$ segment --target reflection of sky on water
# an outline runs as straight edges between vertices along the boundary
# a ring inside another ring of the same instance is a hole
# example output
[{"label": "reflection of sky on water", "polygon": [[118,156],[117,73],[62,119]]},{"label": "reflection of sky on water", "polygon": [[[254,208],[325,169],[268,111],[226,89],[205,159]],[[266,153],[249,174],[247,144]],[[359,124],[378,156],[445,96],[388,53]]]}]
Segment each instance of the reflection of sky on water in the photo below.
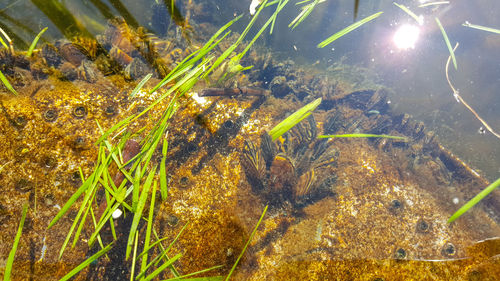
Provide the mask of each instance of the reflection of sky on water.
[{"label": "reflection of sky on water", "polygon": [[[417,6],[431,1],[398,1],[423,19],[421,25],[390,1],[360,1],[358,20],[379,11],[385,11],[380,17],[322,49],[315,47],[318,43],[353,22],[353,0],[336,1],[330,0],[319,4],[317,9],[300,25],[292,32],[287,26],[300,11],[300,7],[291,2],[277,18],[274,34],[265,36],[265,42],[289,56],[301,61],[320,61],[320,66],[326,66],[345,57],[345,62],[368,67],[376,71],[384,83],[396,91],[391,100],[396,110],[413,114],[418,119],[423,120],[437,132],[445,144],[474,165],[487,172],[490,180],[499,176],[500,141],[488,133],[482,135],[478,133],[481,124],[461,104],[457,104],[445,79],[444,67],[449,54],[440,31],[434,18],[439,17],[453,45],[458,41],[460,45],[456,53],[459,70],[450,69],[451,79],[464,99],[495,129],[499,131],[500,84],[500,35],[477,30],[462,26],[465,21],[486,26],[500,28],[500,1],[492,0],[475,1],[461,0],[453,1],[449,4],[424,7]],[[68,0],[60,1],[83,25],[91,34],[98,34],[104,30],[106,22],[106,6],[112,15],[120,14],[120,4],[139,24],[154,30],[165,18],[155,18],[155,0],[145,1],[86,1]],[[53,22],[48,21],[44,14],[33,5],[41,0],[8,0],[0,4],[0,22],[13,30],[27,44],[45,26],[49,27],[43,39],[59,38],[62,34]],[[251,1],[205,1],[198,11],[205,14],[204,19],[215,15],[218,25],[228,21],[236,14],[247,13],[238,26],[245,26],[250,19],[248,8]],[[395,34],[399,31],[399,38],[409,36],[411,30],[401,31],[409,26],[419,31],[415,42],[410,42],[406,48],[398,48],[395,44]],[[267,11],[263,16],[268,17],[272,11]],[[104,4],[100,8],[93,3]],[[265,20],[259,19],[258,26]]]}]

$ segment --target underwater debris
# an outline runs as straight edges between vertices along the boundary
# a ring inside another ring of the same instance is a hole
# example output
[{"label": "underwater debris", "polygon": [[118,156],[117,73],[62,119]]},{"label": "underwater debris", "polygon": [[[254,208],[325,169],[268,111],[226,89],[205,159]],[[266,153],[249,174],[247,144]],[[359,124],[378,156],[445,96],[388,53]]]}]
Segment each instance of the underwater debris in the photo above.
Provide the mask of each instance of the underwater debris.
[{"label": "underwater debris", "polygon": [[220,96],[233,97],[241,95],[244,96],[268,96],[271,92],[268,90],[258,88],[246,87],[238,87],[236,88],[209,88],[203,89],[200,95],[200,97],[211,96]]}]

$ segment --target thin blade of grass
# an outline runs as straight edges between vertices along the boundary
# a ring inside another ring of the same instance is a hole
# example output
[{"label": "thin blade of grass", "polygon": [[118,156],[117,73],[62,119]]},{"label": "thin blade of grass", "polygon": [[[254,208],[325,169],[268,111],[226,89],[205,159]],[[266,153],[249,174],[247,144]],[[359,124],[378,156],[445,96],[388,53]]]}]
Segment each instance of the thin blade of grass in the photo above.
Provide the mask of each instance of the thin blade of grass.
[{"label": "thin blade of grass", "polygon": [[[156,165],[149,173],[143,186],[142,190],[137,207],[135,211],[128,239],[126,251],[126,261],[129,258],[133,243],[133,240],[139,224],[145,205],[149,192],[156,170]],[[154,184],[156,185],[156,181]]]},{"label": "thin blade of grass", "polygon": [[455,68],[457,71],[457,63],[453,49],[451,45],[448,37],[446,32],[443,27],[440,21],[436,16],[435,18],[436,22],[443,36],[445,42],[449,51],[451,57]]},{"label": "thin blade of grass", "polygon": [[[277,8],[275,11],[276,17],[275,15],[272,21],[270,29],[270,33],[268,34],[272,34],[272,33],[274,29],[275,21],[277,17],[277,13],[279,12]],[[279,0],[278,3],[277,7],[278,6],[279,7],[281,3],[284,0]],[[268,4],[269,6],[269,3]]]},{"label": "thin blade of grass", "polygon": [[149,281],[153,279],[157,276],[176,261],[183,255],[181,254],[177,254],[159,267],[149,275],[144,278],[144,281]]},{"label": "thin blade of grass", "polygon": [[497,29],[483,26],[479,25],[472,24],[467,21],[461,25],[480,30],[494,33],[499,34],[500,34],[500,29]]},{"label": "thin blade of grass", "polygon": [[22,235],[22,228],[23,230],[25,220],[29,205],[26,201],[23,206],[22,215],[14,241],[12,248],[10,252],[5,266],[4,277],[4,281],[10,280],[10,277],[14,261],[15,256],[21,235]]},{"label": "thin blade of grass", "polygon": [[[146,231],[146,236],[144,242],[144,248],[148,248],[150,244],[152,227],[153,216],[155,203],[156,187],[156,181],[153,185],[153,188],[151,192],[151,197],[150,206],[147,224]],[[148,258],[148,254],[146,252],[146,254],[142,256],[141,271],[145,271],[145,269],[147,265]]]},{"label": "thin blade of grass", "polygon": [[341,37],[354,30],[366,23],[380,16],[383,12],[379,12],[374,14],[352,24],[338,32],[323,41],[317,45],[318,48],[322,48],[328,45]]},{"label": "thin blade of grass", "polygon": [[46,27],[43,29],[37,34],[29,48],[26,54],[26,57],[31,57],[32,53],[36,46],[40,38],[43,34],[48,28],[49,27]]},{"label": "thin blade of grass", "polygon": [[[214,276],[212,277],[199,277],[183,279],[181,280],[189,281],[219,281],[224,280],[224,277],[222,276]],[[179,280],[181,279],[175,278],[171,279],[166,279],[169,280]]]},{"label": "thin blade of grass", "polygon": [[[78,237],[80,233],[85,221],[88,214],[89,208],[92,206],[89,203],[87,208],[86,208],[88,200],[90,199],[92,193],[93,195],[94,193],[90,191],[86,195],[77,214],[69,231],[68,232],[64,242],[59,252],[59,256],[58,259],[60,260],[65,249],[69,241],[78,222],[80,222],[79,226],[77,229],[77,231],[73,240],[72,247],[74,247],[75,246],[77,241],[78,241]],[[80,218],[83,213],[83,217],[81,221]]]},{"label": "thin blade of grass", "polygon": [[205,73],[203,77],[205,78],[210,73],[215,69],[235,50],[246,36],[249,31],[257,19],[260,13],[266,5],[266,4],[268,0],[264,0],[261,4],[259,8],[249,23],[236,41],[235,43],[234,43],[224,51],[222,55],[220,55],[212,65]]},{"label": "thin blade of grass", "polygon": [[[255,42],[272,22],[277,16],[277,15],[288,2],[290,0],[284,0],[277,8],[275,12],[266,22],[256,34],[251,41],[247,44],[245,48],[241,53],[237,55],[235,61],[239,62],[242,58],[248,51]],[[239,70],[241,71],[245,70],[250,68],[243,68]]]},{"label": "thin blade of grass", "polygon": [[392,3],[395,5],[405,12],[414,19],[416,20],[419,25],[422,25],[423,23],[423,18],[418,16],[408,8],[406,6],[399,4],[395,2]]},{"label": "thin blade of grass", "polygon": [[425,7],[429,6],[438,5],[448,4],[451,2],[447,1],[435,1],[437,2],[432,2],[419,5],[418,7]]},{"label": "thin blade of grass", "polygon": [[[160,243],[162,239],[159,240],[154,243],[150,247],[145,249],[138,257],[137,259],[146,254],[148,253],[151,248],[155,244],[159,244],[161,251],[146,267],[141,273],[137,275],[136,279],[140,279],[141,278],[146,274],[146,270],[148,270],[153,264],[157,265],[163,257],[167,263],[170,259],[168,256],[168,252],[175,243],[187,226],[187,222],[179,232],[175,238],[166,249],[165,249],[161,243]],[[170,268],[175,277],[180,277],[180,276],[173,266],[171,264]],[[153,232],[158,239],[156,231]]]},{"label": "thin blade of grass", "polygon": [[14,88],[12,86],[8,80],[0,70],[0,79],[7,89],[13,93],[13,94],[17,96],[18,94]]},{"label": "thin blade of grass", "polygon": [[290,29],[290,26],[292,30],[294,29],[301,23],[305,20],[314,9],[316,5],[321,1],[317,0],[313,1],[315,2],[305,5],[307,6],[302,7],[302,11],[299,14],[288,26]]},{"label": "thin blade of grass", "polygon": [[112,242],[102,249],[95,254],[90,257],[80,264],[59,280],[60,281],[65,281],[70,279],[79,272],[96,260],[100,257],[105,254],[111,249],[112,249],[113,243],[114,242]]},{"label": "thin blade of grass", "polygon": [[134,280],[135,266],[136,262],[136,258],[138,242],[138,233],[136,232],[134,243],[133,259],[132,262],[130,278],[130,281],[132,281]]},{"label": "thin blade of grass", "polygon": [[485,197],[500,185],[500,178],[499,178],[479,193],[460,208],[449,218],[448,223],[450,223],[454,221],[483,199]]},{"label": "thin blade of grass", "polygon": [[349,134],[329,135],[319,135],[318,138],[384,138],[402,140],[407,141],[406,137],[395,136],[389,135],[380,134],[382,135],[372,134],[368,134],[356,133],[354,134]]},{"label": "thin blade of grass", "polygon": [[189,278],[185,278],[207,272],[216,269],[224,267],[221,265],[218,266],[215,266],[198,271],[180,276],[167,279],[165,280],[167,281],[180,280],[190,280],[192,281],[197,280],[201,281],[202,280],[208,280],[212,281],[217,280],[223,280],[224,278],[223,276],[203,277]]},{"label": "thin blade of grass", "polygon": [[[12,41],[6,32],[1,28],[0,27],[0,32],[5,38],[9,44],[10,46],[12,43]],[[3,46],[4,44],[4,46],[7,50],[11,49],[9,47],[0,36],[0,40],[2,44]],[[13,53],[13,50],[11,50],[11,53]]]},{"label": "thin blade of grass", "polygon": [[141,177],[142,179],[141,169],[141,165],[138,165],[136,169],[135,170],[135,174],[133,183],[133,187],[132,206],[132,210],[134,213],[137,209],[138,204],[139,200],[140,185]]},{"label": "thin blade of grass", "polygon": [[9,47],[5,42],[1,36],[0,37],[0,42],[5,48],[5,49],[9,50]]},{"label": "thin blade of grass", "polygon": [[162,158],[160,164],[160,188],[161,198],[164,202],[167,199],[168,193],[167,179],[166,166],[166,161],[168,148],[168,144],[167,137],[165,136],[163,141],[162,152]]},{"label": "thin blade of grass", "polygon": [[319,98],[306,105],[295,112],[281,122],[272,129],[270,130],[269,134],[272,138],[273,141],[278,138],[305,118],[310,115],[313,110],[321,103],[322,99]]},{"label": "thin blade of grass", "polygon": [[233,265],[233,266],[225,279],[225,281],[229,280],[231,276],[239,262],[239,261],[242,257],[251,241],[255,234],[257,230],[265,215],[268,208],[268,205],[266,205],[263,211],[261,216],[253,230],[240,254],[237,259]]},{"label": "thin blade of grass", "polygon": [[84,192],[91,186],[93,181],[96,176],[97,170],[92,174],[90,175],[80,187],[70,198],[52,220],[47,228],[48,229],[49,229],[64,215],[79,197]]},{"label": "thin blade of grass", "polygon": [[153,74],[149,73],[138,83],[134,89],[130,94],[129,96],[132,97],[134,97],[150,79],[153,76],[151,75]]}]

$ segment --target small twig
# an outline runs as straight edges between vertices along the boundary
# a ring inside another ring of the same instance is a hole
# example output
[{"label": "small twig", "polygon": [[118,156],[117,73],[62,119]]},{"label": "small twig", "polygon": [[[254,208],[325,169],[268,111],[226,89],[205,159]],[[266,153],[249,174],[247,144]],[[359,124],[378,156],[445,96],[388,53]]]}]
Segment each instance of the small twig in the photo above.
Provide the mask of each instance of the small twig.
[{"label": "small twig", "polygon": [[[495,136],[500,139],[500,134],[496,133],[476,112],[472,107],[467,104],[463,98],[459,95],[459,91],[453,86],[450,80],[448,72],[449,66],[451,59],[451,54],[448,58],[446,65],[446,78],[449,85],[453,92],[453,96],[457,101],[462,103],[469,111],[473,113],[473,114],[483,125],[487,130]],[[453,49],[454,52],[457,48],[459,44],[457,43]]]}]

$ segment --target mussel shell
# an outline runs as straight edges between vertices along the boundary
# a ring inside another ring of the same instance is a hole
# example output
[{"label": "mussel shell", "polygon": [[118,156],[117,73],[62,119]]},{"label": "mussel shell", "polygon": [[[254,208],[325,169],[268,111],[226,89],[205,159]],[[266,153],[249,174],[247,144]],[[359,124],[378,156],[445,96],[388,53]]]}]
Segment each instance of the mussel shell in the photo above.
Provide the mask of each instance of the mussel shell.
[{"label": "mussel shell", "polygon": [[293,192],[295,201],[306,195],[310,192],[312,191],[315,180],[315,172],[313,168],[300,176],[297,183],[294,187]]},{"label": "mussel shell", "polygon": [[251,141],[245,142],[245,147],[241,159],[241,163],[242,165],[248,180],[254,189],[261,190],[263,189],[263,180],[265,179],[266,171],[266,164],[263,155]]},{"label": "mussel shell", "polygon": [[276,155],[271,165],[269,172],[269,186],[273,192],[281,192],[287,195],[287,191],[291,190],[293,186],[295,186],[297,180],[296,175],[295,168],[293,163],[287,155],[281,153]]}]

